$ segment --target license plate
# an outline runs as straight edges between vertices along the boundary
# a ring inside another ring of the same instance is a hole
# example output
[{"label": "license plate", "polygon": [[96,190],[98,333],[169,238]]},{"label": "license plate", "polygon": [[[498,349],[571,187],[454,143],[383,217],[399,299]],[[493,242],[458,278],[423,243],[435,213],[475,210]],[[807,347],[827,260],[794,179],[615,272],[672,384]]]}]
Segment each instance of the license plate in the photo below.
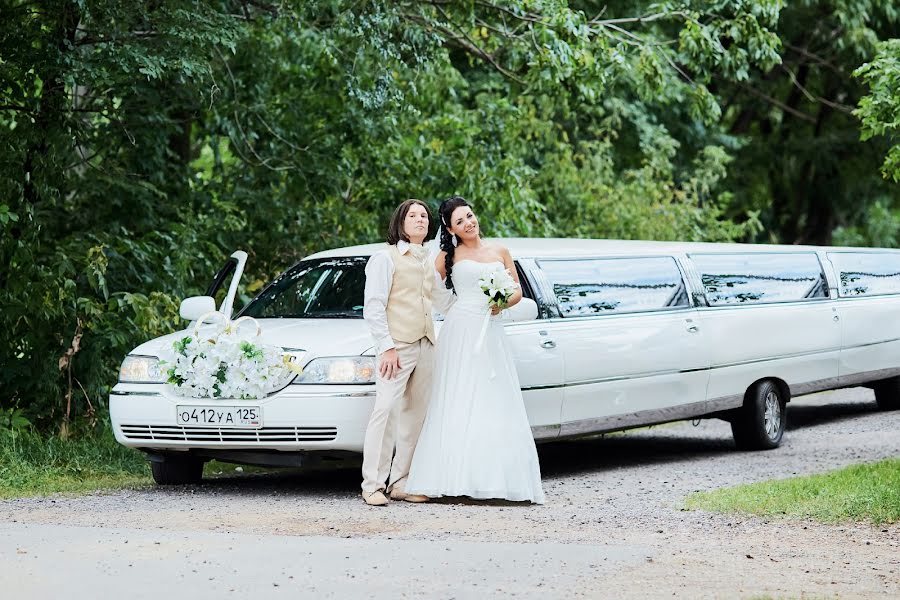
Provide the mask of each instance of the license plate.
[{"label": "license plate", "polygon": [[257,428],[262,427],[261,412],[260,407],[244,406],[177,406],[177,425],[220,427]]}]

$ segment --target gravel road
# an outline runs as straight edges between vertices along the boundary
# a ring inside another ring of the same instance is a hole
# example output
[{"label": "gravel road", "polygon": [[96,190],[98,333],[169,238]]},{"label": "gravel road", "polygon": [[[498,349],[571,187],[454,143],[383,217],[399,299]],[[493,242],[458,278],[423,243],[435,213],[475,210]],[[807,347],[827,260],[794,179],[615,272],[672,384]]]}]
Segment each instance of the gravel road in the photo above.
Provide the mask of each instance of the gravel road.
[{"label": "gravel road", "polygon": [[281,472],[214,479],[200,486],[135,490],[76,497],[0,501],[0,582],[18,598],[65,595],[72,600],[96,596],[98,587],[133,597],[220,598],[224,595],[287,598],[310,592],[325,598],[387,597],[486,598],[805,597],[900,598],[900,524],[877,527],[866,524],[826,525],[804,520],[769,519],[683,510],[684,499],[689,493],[743,483],[821,472],[850,464],[900,456],[900,412],[877,412],[870,390],[852,389],[799,398],[788,405],[788,430],[781,448],[766,452],[737,452],[725,422],[683,423],[586,440],[539,446],[547,504],[542,506],[445,500],[421,505],[394,503],[385,508],[367,508],[358,496],[359,474],[353,467],[322,472]]}]

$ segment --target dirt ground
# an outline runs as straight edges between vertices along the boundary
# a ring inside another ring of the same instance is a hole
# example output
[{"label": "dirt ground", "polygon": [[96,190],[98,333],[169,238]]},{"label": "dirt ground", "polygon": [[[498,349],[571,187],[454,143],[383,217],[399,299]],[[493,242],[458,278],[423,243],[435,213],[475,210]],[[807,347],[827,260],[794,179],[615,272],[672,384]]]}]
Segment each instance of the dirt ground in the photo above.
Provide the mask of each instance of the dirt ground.
[{"label": "dirt ground", "polygon": [[[133,490],[85,496],[0,501],[0,520],[6,528],[0,540],[0,579],[23,597],[77,591],[46,576],[43,588],[37,580],[65,556],[89,579],[94,576],[112,589],[144,577],[135,567],[156,564],[153,595],[198,598],[251,589],[258,597],[282,597],[280,593],[316,591],[321,597],[552,598],[643,598],[647,597],[724,598],[782,597],[900,598],[900,524],[878,526],[862,523],[828,525],[806,520],[723,515],[684,509],[684,500],[690,493],[743,483],[822,472],[851,464],[900,456],[900,412],[877,412],[869,390],[852,389],[800,398],[788,405],[788,430],[781,448],[766,452],[736,452],[726,423],[715,421],[677,424],[586,440],[546,444],[539,447],[547,504],[539,506],[448,499],[421,505],[396,502],[385,508],[366,507],[358,496],[359,474],[354,466],[322,472],[278,472],[215,479],[198,486]],[[220,574],[234,562],[252,566],[259,583]],[[193,579],[212,556],[218,561],[220,576],[201,585]],[[278,562],[287,552],[308,556],[294,567]],[[84,553],[90,543],[107,548],[110,555]],[[229,554],[240,543],[250,557]],[[152,588],[127,587],[135,597]],[[233,540],[218,553],[219,540]],[[170,592],[159,581],[173,582]]]}]

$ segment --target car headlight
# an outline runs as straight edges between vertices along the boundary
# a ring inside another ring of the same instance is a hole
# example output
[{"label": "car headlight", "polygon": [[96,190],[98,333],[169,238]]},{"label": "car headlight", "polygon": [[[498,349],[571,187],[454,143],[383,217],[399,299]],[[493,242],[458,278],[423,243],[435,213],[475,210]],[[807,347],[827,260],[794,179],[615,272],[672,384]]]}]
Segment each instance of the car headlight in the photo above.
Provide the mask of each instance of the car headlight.
[{"label": "car headlight", "polygon": [[167,375],[162,368],[158,357],[134,355],[127,355],[120,368],[118,381],[121,383],[165,383],[167,379]]},{"label": "car headlight", "polygon": [[375,356],[354,356],[352,357],[332,357],[315,359],[305,366],[302,373],[292,382],[295,384],[369,384],[375,382]]}]

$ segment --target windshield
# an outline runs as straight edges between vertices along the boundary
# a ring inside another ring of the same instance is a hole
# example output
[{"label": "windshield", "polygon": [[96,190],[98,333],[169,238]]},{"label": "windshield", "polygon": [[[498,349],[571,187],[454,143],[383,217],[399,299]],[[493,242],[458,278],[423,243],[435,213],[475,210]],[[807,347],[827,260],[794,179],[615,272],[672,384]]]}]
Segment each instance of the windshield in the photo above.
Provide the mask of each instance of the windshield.
[{"label": "windshield", "polygon": [[281,275],[269,285],[242,311],[241,315],[256,318],[362,318],[365,280],[365,267],[369,257],[341,257],[335,258],[303,261]]}]

